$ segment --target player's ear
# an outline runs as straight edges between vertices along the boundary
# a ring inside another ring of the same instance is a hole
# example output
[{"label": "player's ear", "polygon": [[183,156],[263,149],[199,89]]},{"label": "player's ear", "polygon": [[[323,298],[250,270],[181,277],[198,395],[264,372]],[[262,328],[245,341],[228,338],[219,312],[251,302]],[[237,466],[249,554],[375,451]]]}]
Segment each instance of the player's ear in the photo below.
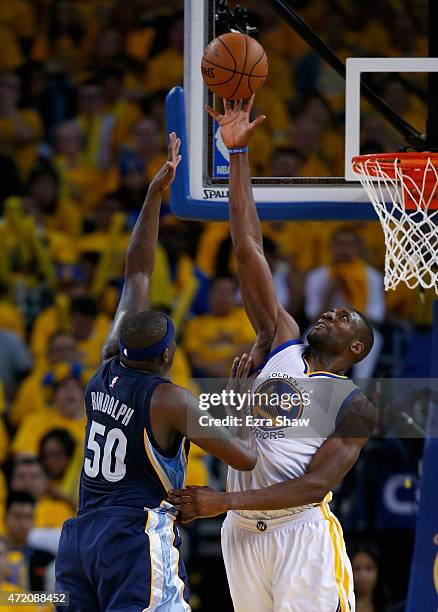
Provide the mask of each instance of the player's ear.
[{"label": "player's ear", "polygon": [[167,349],[166,347],[161,355],[161,359],[164,363],[168,363],[170,358],[169,351],[168,347]]},{"label": "player's ear", "polygon": [[364,343],[359,340],[355,340],[351,343],[350,347],[351,351],[357,356],[358,356],[363,352],[364,348]]}]

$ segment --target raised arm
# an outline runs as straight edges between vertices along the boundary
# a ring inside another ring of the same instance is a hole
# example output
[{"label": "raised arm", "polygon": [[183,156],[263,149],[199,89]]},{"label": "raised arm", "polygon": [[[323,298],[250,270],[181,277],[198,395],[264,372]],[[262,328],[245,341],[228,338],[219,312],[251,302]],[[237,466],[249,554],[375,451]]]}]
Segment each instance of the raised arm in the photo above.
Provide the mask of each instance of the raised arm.
[{"label": "raised arm", "polygon": [[102,352],[102,361],[118,354],[118,342],[120,328],[125,318],[129,317],[147,308],[150,282],[154,266],[158,235],[159,219],[162,195],[170,186],[174,179],[176,169],[181,159],[179,154],[180,140],[173,131],[169,136],[168,159],[154,177],[149,187],[147,195],[132,233],[127,252],[125,268],[125,280],[123,289],[110,333],[105,342]]},{"label": "raised arm", "polygon": [[237,261],[240,286],[243,302],[249,318],[257,334],[257,340],[260,345],[265,345],[268,351],[287,340],[299,337],[299,328],[294,320],[281,305],[277,298],[271,272],[263,252],[262,233],[251,186],[251,179],[247,151],[235,152],[246,148],[254,131],[265,117],[260,115],[251,123],[249,119],[254,97],[245,101],[236,101],[233,107],[230,101],[224,101],[224,115],[207,106],[208,113],[219,122],[223,142],[230,151],[230,177],[229,200],[231,234]]}]

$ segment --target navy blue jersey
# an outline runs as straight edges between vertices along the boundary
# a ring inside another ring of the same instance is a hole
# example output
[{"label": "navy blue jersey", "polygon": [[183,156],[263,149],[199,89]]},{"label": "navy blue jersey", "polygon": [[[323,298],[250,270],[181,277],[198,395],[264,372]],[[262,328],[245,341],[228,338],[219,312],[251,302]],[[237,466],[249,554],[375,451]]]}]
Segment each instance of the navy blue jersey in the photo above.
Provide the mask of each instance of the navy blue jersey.
[{"label": "navy blue jersey", "polygon": [[79,504],[79,513],[107,506],[121,506],[141,509],[158,507],[170,488],[184,488],[189,443],[183,436],[179,435],[172,453],[165,453],[154,440],[150,420],[150,402],[153,392],[159,384],[172,384],[158,375],[125,367],[120,362],[118,356],[103,363],[86,388],[85,399],[87,422],[85,441],[84,463],[81,478]]}]

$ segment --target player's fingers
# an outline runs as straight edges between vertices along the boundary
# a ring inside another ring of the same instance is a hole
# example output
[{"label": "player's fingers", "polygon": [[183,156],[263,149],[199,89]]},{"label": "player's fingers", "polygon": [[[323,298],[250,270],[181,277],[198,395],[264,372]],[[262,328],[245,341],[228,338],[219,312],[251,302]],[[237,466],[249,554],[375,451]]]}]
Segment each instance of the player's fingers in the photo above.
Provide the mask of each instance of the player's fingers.
[{"label": "player's fingers", "polygon": [[249,375],[253,365],[253,358],[249,355],[244,365],[242,374],[243,378],[248,378]]},{"label": "player's fingers", "polygon": [[206,105],[205,108],[209,115],[214,119],[219,122],[222,118],[222,114],[217,111],[208,105]]},{"label": "player's fingers", "polygon": [[225,112],[233,110],[232,109],[232,107],[231,100],[228,100],[224,98],[223,100],[224,108]]},{"label": "player's fingers", "polygon": [[182,157],[181,155],[178,155],[175,161],[175,169],[178,166],[181,161]]},{"label": "player's fingers", "polygon": [[176,136],[175,132],[171,132],[169,135],[168,152],[168,160],[172,161],[172,163],[175,159],[176,155],[175,151],[176,143]]},{"label": "player's fingers", "polygon": [[252,131],[266,119],[266,116],[264,115],[259,115],[254,121],[249,124],[249,129]]},{"label": "player's fingers", "polygon": [[191,500],[183,500],[181,501],[177,501],[171,502],[172,506],[179,510],[184,510],[188,507],[193,505]]},{"label": "player's fingers", "polygon": [[243,111],[247,112],[248,113],[251,111],[255,97],[255,95],[254,93],[251,97],[245,100],[244,99],[243,107]]},{"label": "player's fingers", "polygon": [[241,378],[243,373],[246,361],[248,357],[249,356],[245,353],[241,356],[238,367],[237,376],[239,378]]},{"label": "player's fingers", "polygon": [[239,358],[240,357],[236,356],[233,361],[231,371],[231,378],[235,378],[236,376],[238,366],[239,362]]},{"label": "player's fingers", "polygon": [[236,111],[240,111],[242,108],[242,101],[240,98],[239,100],[235,100],[234,105],[234,110]]}]

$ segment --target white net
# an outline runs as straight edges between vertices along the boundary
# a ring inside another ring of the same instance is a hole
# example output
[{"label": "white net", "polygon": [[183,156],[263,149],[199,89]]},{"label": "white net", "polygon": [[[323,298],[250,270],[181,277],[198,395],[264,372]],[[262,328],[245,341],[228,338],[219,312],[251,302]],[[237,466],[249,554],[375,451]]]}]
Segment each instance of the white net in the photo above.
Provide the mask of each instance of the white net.
[{"label": "white net", "polygon": [[433,160],[429,157],[421,158],[417,165],[411,161],[404,164],[401,153],[390,161],[386,158],[380,160],[378,155],[353,159],[353,169],[368,195],[381,223],[384,232],[386,252],[385,259],[385,290],[395,289],[400,282],[404,282],[409,288],[413,289],[419,286],[425,289],[433,288],[438,295],[438,170],[436,166],[438,159]]}]

